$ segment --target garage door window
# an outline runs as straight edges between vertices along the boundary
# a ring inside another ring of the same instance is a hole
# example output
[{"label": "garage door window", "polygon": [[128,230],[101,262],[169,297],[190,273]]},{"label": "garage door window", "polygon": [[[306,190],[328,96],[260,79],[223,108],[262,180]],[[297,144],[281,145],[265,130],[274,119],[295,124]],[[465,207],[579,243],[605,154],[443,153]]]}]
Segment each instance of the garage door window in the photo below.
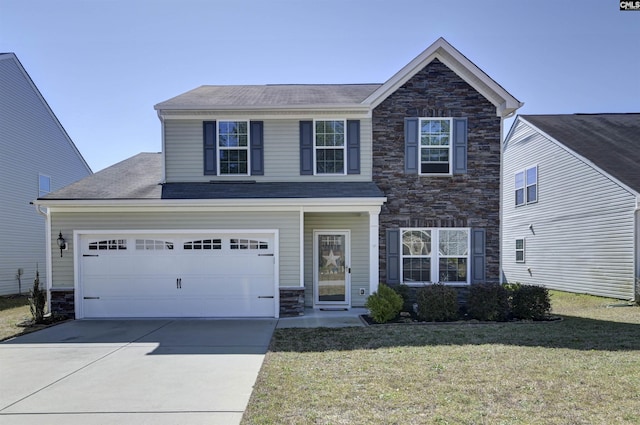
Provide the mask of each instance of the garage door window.
[{"label": "garage door window", "polygon": [[222,239],[207,239],[203,240],[190,241],[186,242],[183,245],[184,250],[218,250],[222,249]]},{"label": "garage door window", "polygon": [[173,242],[167,241],[158,240],[140,239],[136,239],[136,250],[173,250],[174,246]]},{"label": "garage door window", "polygon": [[106,240],[90,242],[89,245],[89,250],[127,250],[127,239],[114,239],[112,240]]},{"label": "garage door window", "polygon": [[264,241],[245,239],[235,239],[231,238],[230,241],[230,248],[233,250],[265,250],[269,249],[268,242]]}]

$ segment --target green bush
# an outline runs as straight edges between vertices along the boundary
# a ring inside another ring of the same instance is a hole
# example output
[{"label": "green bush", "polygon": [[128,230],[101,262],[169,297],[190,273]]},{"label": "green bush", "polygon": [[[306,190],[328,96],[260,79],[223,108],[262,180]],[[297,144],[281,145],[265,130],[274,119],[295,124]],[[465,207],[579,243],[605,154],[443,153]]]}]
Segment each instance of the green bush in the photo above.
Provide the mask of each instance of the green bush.
[{"label": "green bush", "polygon": [[408,286],[404,284],[400,284],[400,285],[390,287],[403,298],[403,303],[401,311],[409,312],[413,312],[413,304],[411,300],[411,290]]},{"label": "green bush", "polygon": [[543,287],[534,285],[528,285],[515,284],[510,285],[511,297],[511,303],[512,313],[515,318],[523,320],[543,320],[549,316],[551,309],[550,297],[547,289]]},{"label": "green bush", "polygon": [[509,292],[507,288],[497,283],[484,283],[482,284],[474,284],[470,286],[469,297],[467,304],[467,309],[468,313],[471,318],[483,321],[507,321],[510,315],[509,296]]},{"label": "green bush", "polygon": [[459,309],[457,299],[457,292],[455,288],[440,284],[434,284],[420,289],[417,294],[418,314],[419,318],[426,321],[452,321],[459,318]]},{"label": "green bush", "polygon": [[403,305],[403,298],[391,288],[383,284],[380,284],[378,290],[372,294],[367,298],[366,305],[370,312],[372,319],[377,323],[385,323],[393,319],[399,315]]},{"label": "green bush", "polygon": [[40,288],[39,273],[40,272],[36,271],[36,277],[34,281],[33,287],[30,291],[30,295],[28,299],[32,316],[35,323],[44,323],[44,318],[46,302],[46,292]]}]

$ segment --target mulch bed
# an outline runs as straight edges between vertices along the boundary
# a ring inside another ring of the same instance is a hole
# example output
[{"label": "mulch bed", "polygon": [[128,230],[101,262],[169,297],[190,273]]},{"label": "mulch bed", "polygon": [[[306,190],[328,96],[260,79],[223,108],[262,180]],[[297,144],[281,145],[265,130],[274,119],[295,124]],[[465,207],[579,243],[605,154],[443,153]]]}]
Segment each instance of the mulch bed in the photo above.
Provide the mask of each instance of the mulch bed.
[{"label": "mulch bed", "polygon": [[377,325],[400,324],[421,324],[426,325],[449,324],[487,324],[510,323],[541,323],[561,321],[563,319],[558,316],[549,316],[545,319],[541,320],[527,320],[513,319],[506,321],[499,322],[495,321],[481,321],[474,319],[463,317],[456,321],[440,322],[429,322],[419,319],[417,315],[405,312],[401,312],[399,316],[385,323],[378,323],[373,320],[371,316],[365,314],[360,316],[365,323],[370,326]]}]

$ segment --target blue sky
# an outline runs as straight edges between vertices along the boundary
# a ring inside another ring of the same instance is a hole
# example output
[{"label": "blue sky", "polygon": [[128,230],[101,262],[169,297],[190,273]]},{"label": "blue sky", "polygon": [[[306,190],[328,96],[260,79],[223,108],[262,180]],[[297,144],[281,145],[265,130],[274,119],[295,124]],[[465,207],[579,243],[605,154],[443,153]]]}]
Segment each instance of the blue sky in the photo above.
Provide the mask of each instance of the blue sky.
[{"label": "blue sky", "polygon": [[330,83],[383,83],[441,35],[525,105],[518,112],[524,114],[594,112],[640,112],[640,11],[620,12],[618,0],[455,0],[313,0],[0,0],[0,52],[15,52],[94,172],[141,152],[156,152],[161,150],[160,125],[153,105],[204,84]]}]

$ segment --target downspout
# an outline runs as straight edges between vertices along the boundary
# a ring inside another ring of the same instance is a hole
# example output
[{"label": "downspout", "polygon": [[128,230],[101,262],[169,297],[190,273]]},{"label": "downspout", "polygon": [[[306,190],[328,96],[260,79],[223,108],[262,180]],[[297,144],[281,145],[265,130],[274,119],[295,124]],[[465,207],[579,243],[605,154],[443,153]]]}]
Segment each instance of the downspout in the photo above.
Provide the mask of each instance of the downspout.
[{"label": "downspout", "polygon": [[52,268],[51,245],[51,221],[49,212],[48,208],[46,211],[41,210],[40,205],[30,202],[35,208],[37,213],[45,217],[45,241],[46,273],[46,281],[47,303],[47,311],[51,312],[51,299],[52,277]]}]

